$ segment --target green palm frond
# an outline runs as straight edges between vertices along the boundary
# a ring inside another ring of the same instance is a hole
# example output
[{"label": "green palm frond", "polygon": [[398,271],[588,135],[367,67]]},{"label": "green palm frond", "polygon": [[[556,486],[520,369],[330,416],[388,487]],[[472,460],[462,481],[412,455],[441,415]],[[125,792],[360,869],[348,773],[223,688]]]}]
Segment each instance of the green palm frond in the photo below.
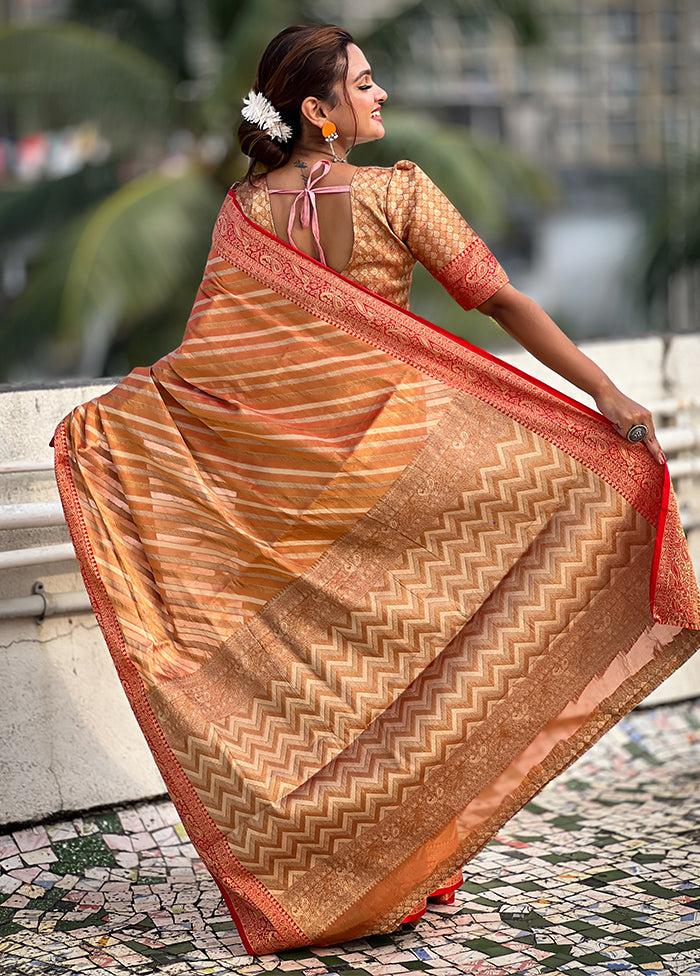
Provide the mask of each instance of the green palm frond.
[{"label": "green palm frond", "polygon": [[180,80],[189,76],[187,61],[187,42],[190,25],[186,16],[188,5],[185,0],[113,0],[70,0],[67,12],[68,19],[88,26],[116,37],[121,41],[144,52],[171,71]]},{"label": "green palm frond", "polygon": [[84,223],[68,267],[60,304],[57,324],[59,335],[74,335],[104,302],[117,310],[120,318],[127,320],[148,314],[169,296],[184,267],[190,264],[193,246],[199,252],[205,227],[209,231],[222,199],[201,171],[194,168],[175,178],[155,171],[130,182],[95,209]]},{"label": "green palm frond", "polygon": [[[99,361],[120,334],[128,332],[169,304],[174,293],[180,294],[183,280],[194,290],[205,259],[213,223],[222,195],[201,170],[194,168],[175,178],[156,171],[129,182],[52,240],[38,261],[25,292],[11,307],[2,330],[9,339],[10,358],[21,359],[28,346],[50,335],[54,342],[52,353],[59,373],[63,363],[81,361],[81,349],[91,331],[97,334],[87,358],[83,353],[81,372],[99,372],[104,363]],[[184,326],[187,308],[177,324],[180,332]],[[45,312],[54,309],[53,317]]]},{"label": "green palm frond", "polygon": [[0,90],[5,104],[12,114],[15,133],[55,129],[92,121],[112,142],[134,146],[134,132],[166,131],[168,127],[174,82],[172,76],[156,61],[134,48],[91,28],[71,23],[58,23],[39,27],[7,26],[0,28]]},{"label": "green palm frond", "polygon": [[82,211],[115,190],[118,185],[115,172],[115,165],[112,161],[98,165],[90,165],[75,173],[56,179],[48,179],[30,183],[6,184],[0,191],[0,245],[27,236],[52,230],[71,220]]}]

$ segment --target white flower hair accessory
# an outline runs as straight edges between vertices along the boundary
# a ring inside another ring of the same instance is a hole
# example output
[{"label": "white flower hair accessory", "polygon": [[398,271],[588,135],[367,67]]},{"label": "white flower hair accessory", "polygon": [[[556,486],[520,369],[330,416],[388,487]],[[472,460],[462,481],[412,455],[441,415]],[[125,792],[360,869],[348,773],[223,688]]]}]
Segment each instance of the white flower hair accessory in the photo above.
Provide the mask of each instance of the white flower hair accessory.
[{"label": "white flower hair accessory", "polygon": [[292,136],[292,128],[281,120],[281,116],[271,103],[262,93],[251,90],[243,101],[244,106],[241,112],[244,119],[264,130],[273,139],[281,143],[287,143]]}]

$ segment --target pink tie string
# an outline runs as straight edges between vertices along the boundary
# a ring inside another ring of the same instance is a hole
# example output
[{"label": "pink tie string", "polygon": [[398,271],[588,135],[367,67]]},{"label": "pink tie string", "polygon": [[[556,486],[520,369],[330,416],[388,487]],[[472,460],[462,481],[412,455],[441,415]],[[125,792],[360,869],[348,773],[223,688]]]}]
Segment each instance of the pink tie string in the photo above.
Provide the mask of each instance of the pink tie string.
[{"label": "pink tie string", "polygon": [[298,214],[301,228],[305,229],[311,226],[312,232],[318,251],[319,259],[323,264],[327,264],[320,240],[320,236],[316,198],[317,194],[325,194],[351,191],[349,185],[342,185],[322,187],[316,186],[328,173],[332,165],[330,161],[318,161],[311,169],[305,187],[299,192],[292,189],[268,189],[269,194],[297,194],[292,204],[290,211],[287,230],[289,242],[296,247],[292,233],[295,220]]}]

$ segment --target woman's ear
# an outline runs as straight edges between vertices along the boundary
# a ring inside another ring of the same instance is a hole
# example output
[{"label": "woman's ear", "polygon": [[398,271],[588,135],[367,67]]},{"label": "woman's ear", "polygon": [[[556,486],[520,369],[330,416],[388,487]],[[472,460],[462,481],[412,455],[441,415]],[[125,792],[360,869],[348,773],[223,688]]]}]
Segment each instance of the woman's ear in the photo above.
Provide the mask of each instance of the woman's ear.
[{"label": "woman's ear", "polygon": [[302,116],[308,120],[313,125],[319,128],[327,121],[327,117],[323,107],[323,103],[316,97],[307,97],[301,104],[300,108]]}]

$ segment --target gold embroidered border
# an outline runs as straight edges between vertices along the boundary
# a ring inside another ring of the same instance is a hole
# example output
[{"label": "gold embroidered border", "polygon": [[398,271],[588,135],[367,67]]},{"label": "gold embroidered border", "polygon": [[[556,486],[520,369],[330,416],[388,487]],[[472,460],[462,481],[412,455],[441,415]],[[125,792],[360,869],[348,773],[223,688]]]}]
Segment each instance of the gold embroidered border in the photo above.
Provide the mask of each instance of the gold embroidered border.
[{"label": "gold embroidered border", "polygon": [[480,238],[476,238],[458,255],[435,276],[463,307],[475,308],[492,296],[496,291],[508,283],[508,276],[488,248]]}]

